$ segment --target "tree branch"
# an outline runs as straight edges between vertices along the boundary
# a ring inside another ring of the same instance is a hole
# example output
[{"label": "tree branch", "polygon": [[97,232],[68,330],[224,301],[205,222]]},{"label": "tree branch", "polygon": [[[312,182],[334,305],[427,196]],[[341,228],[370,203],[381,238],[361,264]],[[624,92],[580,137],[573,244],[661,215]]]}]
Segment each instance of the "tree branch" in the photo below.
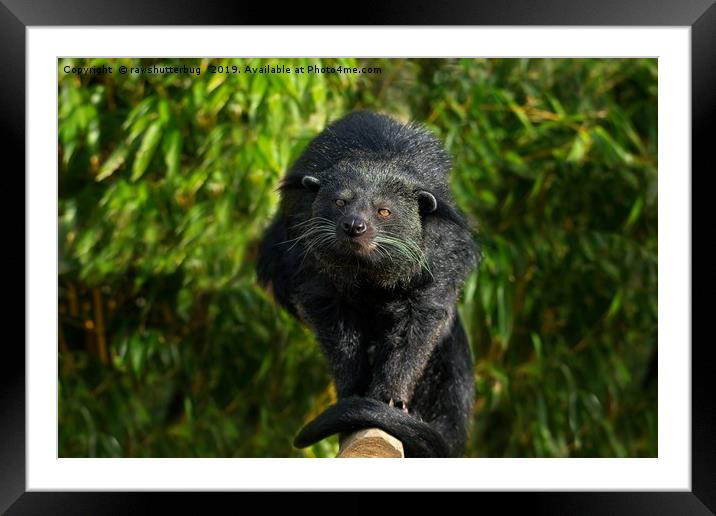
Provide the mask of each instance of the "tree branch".
[{"label": "tree branch", "polygon": [[350,434],[340,436],[340,447],[337,458],[404,458],[404,452],[402,443],[394,437],[380,429],[375,428],[361,430]]}]

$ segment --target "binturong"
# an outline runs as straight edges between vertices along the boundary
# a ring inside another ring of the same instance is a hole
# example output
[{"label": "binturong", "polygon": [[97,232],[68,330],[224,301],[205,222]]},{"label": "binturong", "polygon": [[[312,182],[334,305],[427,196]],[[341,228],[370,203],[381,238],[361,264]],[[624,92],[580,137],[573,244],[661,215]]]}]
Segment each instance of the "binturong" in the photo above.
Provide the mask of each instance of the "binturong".
[{"label": "binturong", "polygon": [[402,441],[406,457],[454,457],[463,456],[474,399],[473,367],[468,342],[456,305],[466,276],[476,267],[479,254],[469,224],[454,203],[447,180],[451,162],[438,138],[418,124],[405,125],[389,117],[361,110],[334,122],[313,139],[280,183],[280,208],[262,240],[258,265],[259,282],[271,291],[278,302],[313,330],[331,369],[339,400],[299,431],[293,444],[301,449],[331,435],[378,427]]}]

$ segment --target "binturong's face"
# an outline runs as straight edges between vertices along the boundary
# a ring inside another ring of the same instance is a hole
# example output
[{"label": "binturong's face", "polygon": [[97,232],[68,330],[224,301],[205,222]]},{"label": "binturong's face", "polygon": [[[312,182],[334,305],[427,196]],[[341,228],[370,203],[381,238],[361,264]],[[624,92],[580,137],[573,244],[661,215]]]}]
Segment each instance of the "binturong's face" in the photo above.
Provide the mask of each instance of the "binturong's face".
[{"label": "binturong's face", "polygon": [[348,273],[352,267],[368,275],[373,274],[378,283],[388,284],[387,277],[398,278],[413,275],[427,266],[422,240],[422,213],[434,211],[436,202],[432,194],[414,188],[398,177],[382,174],[338,174],[320,181],[310,176],[304,176],[303,181],[304,187],[315,190],[316,194],[312,207],[312,217],[300,223],[297,229],[305,251],[323,263]]}]

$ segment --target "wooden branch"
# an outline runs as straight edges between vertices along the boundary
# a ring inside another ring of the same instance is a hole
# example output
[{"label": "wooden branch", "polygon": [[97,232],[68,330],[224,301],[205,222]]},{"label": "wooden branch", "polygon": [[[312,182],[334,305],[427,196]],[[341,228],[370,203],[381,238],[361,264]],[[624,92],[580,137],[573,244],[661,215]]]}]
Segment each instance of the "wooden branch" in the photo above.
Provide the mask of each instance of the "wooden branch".
[{"label": "wooden branch", "polygon": [[340,446],[339,452],[336,458],[404,458],[404,452],[402,443],[394,437],[380,429],[375,428],[361,430],[347,435],[341,435],[339,440]]}]

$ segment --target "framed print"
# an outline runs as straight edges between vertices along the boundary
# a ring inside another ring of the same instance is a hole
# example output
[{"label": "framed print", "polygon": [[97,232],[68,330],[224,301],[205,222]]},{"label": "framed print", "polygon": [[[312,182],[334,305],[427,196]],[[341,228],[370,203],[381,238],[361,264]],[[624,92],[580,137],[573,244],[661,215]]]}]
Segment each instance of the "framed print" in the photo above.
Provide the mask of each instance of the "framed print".
[{"label": "framed print", "polygon": [[[588,7],[560,1],[492,6],[407,6],[360,11],[347,25],[319,25],[304,13],[236,13],[230,6],[152,5],[4,1],[0,8],[5,156],[21,156],[25,197],[25,349],[3,363],[0,507],[9,513],[115,511],[161,503],[146,491],[439,491],[502,492],[499,502],[547,513],[709,513],[716,510],[713,391],[706,382],[706,343],[692,340],[692,169],[704,169],[716,101],[716,7],[708,0],[655,6],[638,1]],[[405,457],[408,461],[334,461],[335,457]]]}]

